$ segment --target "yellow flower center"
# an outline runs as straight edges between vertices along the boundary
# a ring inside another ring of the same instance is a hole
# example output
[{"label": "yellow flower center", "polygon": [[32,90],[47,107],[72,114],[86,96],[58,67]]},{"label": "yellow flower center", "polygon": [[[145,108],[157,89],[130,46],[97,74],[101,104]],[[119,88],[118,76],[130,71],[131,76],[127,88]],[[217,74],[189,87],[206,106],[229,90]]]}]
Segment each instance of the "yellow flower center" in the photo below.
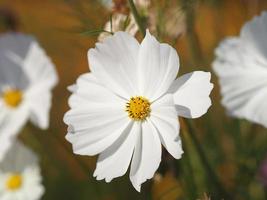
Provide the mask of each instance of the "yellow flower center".
[{"label": "yellow flower center", "polygon": [[138,97],[132,97],[126,105],[126,110],[128,113],[129,118],[130,118],[136,121],[141,121],[146,119],[150,114],[151,110],[150,105],[151,105],[149,101],[145,98],[141,96],[136,96]]},{"label": "yellow flower center", "polygon": [[18,174],[14,174],[12,175],[7,179],[6,184],[6,188],[9,190],[15,190],[19,189],[22,185],[22,176]]},{"label": "yellow flower center", "polygon": [[16,107],[20,105],[18,104],[20,104],[22,100],[22,96],[23,96],[21,91],[20,90],[16,90],[10,89],[8,90],[6,90],[3,94],[3,98],[6,104],[11,107],[15,108]]}]

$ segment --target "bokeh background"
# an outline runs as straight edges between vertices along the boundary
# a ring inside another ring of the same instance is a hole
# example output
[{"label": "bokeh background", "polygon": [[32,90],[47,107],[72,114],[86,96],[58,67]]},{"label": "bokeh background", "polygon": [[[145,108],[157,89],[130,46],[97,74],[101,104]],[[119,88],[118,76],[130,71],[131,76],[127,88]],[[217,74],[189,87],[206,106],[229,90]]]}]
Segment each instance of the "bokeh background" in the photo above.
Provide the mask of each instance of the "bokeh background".
[{"label": "bokeh background", "polygon": [[[160,170],[152,180],[143,185],[142,192],[138,194],[131,185],[127,175],[116,179],[109,184],[97,181],[92,177],[95,166],[96,157],[89,157],[74,155],[70,144],[65,140],[66,126],[63,122],[63,115],[68,109],[68,98],[70,94],[65,87],[74,83],[78,76],[88,71],[87,52],[89,48],[93,48],[98,36],[82,34],[86,30],[101,29],[109,19],[111,12],[98,0],[0,0],[1,32],[11,29],[34,35],[52,59],[56,66],[59,75],[60,81],[54,92],[51,114],[51,125],[48,131],[41,131],[31,126],[23,130],[19,137],[39,155],[46,190],[43,200],[80,200],[97,199],[101,200],[150,199],[205,199],[204,192],[213,199],[221,199],[217,190],[203,168],[198,157],[197,149],[193,146],[186,132],[182,131],[182,135],[185,147],[185,154],[181,160],[176,161],[166,156]],[[194,121],[196,129],[195,133],[205,153],[212,168],[216,173],[224,187],[231,193],[235,193],[235,199],[266,199],[265,189],[259,180],[257,171],[261,162],[267,153],[267,130],[257,125],[252,125],[245,121],[237,121],[228,117],[224,109],[220,104],[220,94],[216,78],[213,74],[212,81],[215,85],[212,95],[213,105],[205,116]],[[262,11],[267,9],[267,0],[188,0],[193,8],[183,14],[189,19],[178,19],[172,27],[181,26],[182,34],[175,38],[165,35],[161,37],[162,41],[170,43],[177,49],[181,62],[180,74],[198,70],[212,71],[211,64],[214,58],[214,50],[220,41],[225,37],[238,35],[243,24]],[[168,8],[179,5],[180,1],[164,0],[153,0],[150,13],[160,12],[166,24],[172,16],[172,12],[167,12]],[[10,22],[12,26],[6,26],[6,17],[13,18]],[[244,139],[239,140],[243,133],[247,134]],[[250,143],[254,148],[245,148]],[[241,145],[238,141],[242,141]]]}]

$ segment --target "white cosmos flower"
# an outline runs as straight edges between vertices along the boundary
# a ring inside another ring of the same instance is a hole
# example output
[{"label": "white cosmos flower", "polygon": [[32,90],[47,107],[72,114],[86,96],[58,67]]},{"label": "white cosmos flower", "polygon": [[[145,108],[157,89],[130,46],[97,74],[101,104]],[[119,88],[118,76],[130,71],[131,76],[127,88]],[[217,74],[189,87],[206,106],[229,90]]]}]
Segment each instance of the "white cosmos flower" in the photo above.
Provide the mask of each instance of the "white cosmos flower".
[{"label": "white cosmos flower", "polygon": [[147,31],[146,36],[140,45],[135,38],[124,32],[119,32],[108,38],[102,43],[97,43],[95,48],[89,50],[88,55],[91,72],[83,75],[78,78],[76,86],[72,88],[73,93],[69,101],[71,110],[66,113],[64,120],[69,126],[66,138],[73,146],[74,153],[82,155],[93,155],[100,154],[94,175],[99,180],[104,179],[108,182],[115,178],[125,174],[131,162],[130,179],[136,190],[140,191],[141,184],[152,177],[159,166],[161,160],[162,144],[175,159],[180,159],[183,152],[179,135],[179,124],[177,116],[196,118],[206,113],[211,104],[209,95],[213,86],[210,82],[210,73],[198,71],[188,74],[176,79],[179,68],[179,59],[175,49],[166,44],[161,44]]},{"label": "white cosmos flower", "polygon": [[[134,2],[137,8],[141,10],[142,11],[147,11],[147,10],[151,3],[151,0],[134,0]],[[114,4],[117,4],[112,1],[114,0],[100,0],[100,1],[107,9],[111,11],[112,9],[113,7],[114,9]],[[118,4],[121,4],[127,6],[127,1],[118,1]]]},{"label": "white cosmos flower", "polygon": [[267,127],[267,104],[266,100],[267,96],[267,12],[263,12],[261,16],[257,17],[245,24],[242,29],[239,37],[230,37],[223,41],[216,50],[216,59],[213,64],[213,68],[218,77],[221,88],[222,99],[222,103],[227,109],[230,115],[240,118],[244,118],[253,122],[259,123]]},{"label": "white cosmos flower", "polygon": [[55,71],[54,66],[51,61],[36,41],[32,37],[17,33],[9,33],[7,34],[0,35],[0,160],[2,159],[5,153],[11,145],[13,140],[28,119],[37,126],[42,129],[48,128],[49,124],[49,112],[51,105],[51,90],[57,82],[57,75]]},{"label": "white cosmos flower", "polygon": [[0,200],[36,200],[40,199],[44,192],[44,188],[41,182],[42,181],[42,177],[40,173],[40,169],[38,164],[38,160],[35,154],[29,149],[25,147],[21,142],[15,141],[13,146],[8,152],[0,164]]}]

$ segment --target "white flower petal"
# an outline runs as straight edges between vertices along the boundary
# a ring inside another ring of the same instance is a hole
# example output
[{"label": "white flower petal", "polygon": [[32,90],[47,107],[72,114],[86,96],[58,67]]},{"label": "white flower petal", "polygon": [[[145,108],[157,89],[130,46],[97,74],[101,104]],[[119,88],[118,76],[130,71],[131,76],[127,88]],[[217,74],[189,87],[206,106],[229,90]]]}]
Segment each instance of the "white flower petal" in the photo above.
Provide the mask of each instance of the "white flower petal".
[{"label": "white flower petal", "polygon": [[262,68],[251,67],[249,68],[240,68],[238,63],[237,65],[226,62],[215,61],[213,64],[213,68],[216,73],[219,77],[219,81],[221,86],[221,91],[223,98],[222,103],[227,109],[229,114],[236,117],[240,118],[244,118],[251,121],[262,124],[267,127],[266,112],[265,114],[267,105],[264,100],[267,96],[267,70],[261,70]]},{"label": "white flower petal", "polygon": [[75,88],[74,94],[70,97],[69,104],[71,108],[79,108],[84,105],[92,107],[100,107],[104,108],[108,107],[117,108],[124,111],[124,108],[127,102],[123,99],[114,94],[114,93],[104,86],[100,84],[98,80],[96,79],[92,73],[87,73],[80,76],[77,81],[77,84],[75,84]]},{"label": "white flower petal", "polygon": [[175,80],[169,91],[173,93],[174,101],[178,115],[189,118],[196,118],[201,116],[206,113],[211,104],[211,99],[210,101],[209,95],[214,85],[210,83],[211,74],[206,72],[197,71],[190,73],[184,75]]},{"label": "white flower petal", "polygon": [[76,90],[77,89],[76,84],[73,84],[67,87],[68,91],[74,93]]},{"label": "white flower petal", "polygon": [[[6,66],[9,71],[4,74],[7,80],[9,75],[13,77],[12,80],[18,82],[14,85],[23,89],[31,83],[37,84],[42,84],[49,88],[54,87],[57,82],[57,74],[54,66],[49,57],[45,53],[33,37],[27,35],[16,33],[8,33],[0,37],[0,56],[2,57],[0,60],[3,70]],[[15,70],[10,71],[11,68]],[[0,81],[2,78],[0,75]],[[21,72],[17,71],[20,70]]]},{"label": "white flower petal", "polygon": [[[257,72],[262,73],[266,73],[266,63],[262,62],[250,52],[250,50],[246,48],[246,44],[240,38],[236,37],[230,37],[221,42],[219,46],[220,47],[216,47],[215,54],[218,58],[214,61],[213,66],[217,65],[217,63],[221,64],[225,64],[223,68],[217,67],[216,68],[215,70],[222,75],[233,75],[232,71],[230,70],[238,70],[242,73],[243,70],[250,70],[252,74],[253,73]],[[235,65],[235,69],[233,69],[233,65]],[[224,68],[228,68],[225,71]]]},{"label": "white flower petal", "polygon": [[[54,65],[33,37],[18,33],[7,33],[0,36],[0,96],[5,89],[18,90],[22,93],[22,100],[21,104],[26,105],[27,109],[25,115],[28,117],[21,118],[19,115],[12,117],[13,122],[8,122],[8,116],[5,120],[5,124],[11,123],[13,127],[5,131],[5,136],[10,134],[13,138],[15,134],[14,130],[19,131],[22,125],[26,122],[26,118],[30,117],[30,118],[33,123],[41,128],[47,128],[49,124],[49,113],[51,105],[51,90],[57,82],[57,76]],[[16,112],[21,108],[15,108],[13,109],[9,109],[11,114]],[[2,124],[0,124],[0,129],[4,129]],[[16,123],[16,121],[20,121],[20,123]],[[15,119],[16,117],[21,119]],[[6,142],[8,145],[10,142]]]},{"label": "white flower petal", "polygon": [[141,184],[145,182],[146,180],[151,178],[153,177],[155,172],[158,168],[161,160],[161,145],[159,137],[157,132],[153,125],[149,121],[145,121],[143,122],[142,123],[142,128],[140,134],[138,134],[135,146],[134,154],[133,157],[130,172],[130,179],[132,183],[136,190],[140,192],[141,186]]},{"label": "white flower petal", "polygon": [[41,183],[42,179],[40,172],[40,169],[38,165],[37,165],[30,167],[26,168],[26,169],[23,174],[24,181],[24,185],[23,189],[22,194],[26,196],[26,199],[38,200],[43,195],[45,191],[44,187]]},{"label": "white flower petal", "polygon": [[[5,55],[6,52],[2,52],[2,54],[0,50],[0,93],[1,93],[5,90],[7,86],[16,88],[17,89],[23,90],[29,86],[29,80],[26,75],[21,66],[16,63],[14,63],[11,59],[6,56]],[[1,38],[0,36],[0,40],[1,42]]]},{"label": "white flower petal", "polygon": [[33,40],[31,44],[26,57],[23,64],[24,69],[27,76],[30,80],[32,84],[40,84],[46,86],[46,88],[50,89],[54,87],[57,83],[58,81],[57,72],[55,71],[55,67],[51,60],[50,59],[36,41]]},{"label": "white flower petal", "polygon": [[131,123],[128,128],[124,130],[124,131],[115,143],[100,154],[99,159],[98,157],[97,166],[93,176],[97,177],[97,181],[105,178],[107,182],[109,182],[114,178],[121,176],[125,174],[129,166],[132,156],[137,135],[140,134],[141,128],[141,124],[139,123]]},{"label": "white flower petal", "polygon": [[263,12],[261,16],[257,17],[245,24],[241,31],[240,37],[230,38],[223,41],[216,50],[216,59],[213,63],[213,68],[216,74],[219,78],[219,82],[221,87],[222,103],[230,115],[239,118],[244,118],[250,121],[261,124],[267,127],[266,112],[267,104],[265,100],[267,96],[267,43],[265,39],[267,32],[267,12]]},{"label": "white flower petal", "polygon": [[117,139],[127,126],[130,120],[126,116],[125,117],[121,111],[103,110],[96,111],[91,108],[87,109],[80,109],[71,110],[67,113],[64,118],[65,122],[69,125],[69,132],[66,137],[67,140],[73,144],[73,148],[75,153],[83,155],[94,155],[100,153],[113,143]]},{"label": "white flower petal", "polygon": [[179,59],[176,50],[167,44],[160,44],[147,30],[146,36],[141,44],[139,52],[138,61],[139,86],[141,94],[153,101],[155,100],[165,93],[166,93],[172,83],[176,77],[179,69]]},{"label": "white flower petal", "polygon": [[241,32],[240,36],[243,43],[245,43],[244,47],[253,55],[257,57],[259,59],[267,64],[267,43],[266,39],[267,29],[267,12],[262,12],[261,16],[256,17],[252,20],[245,24],[241,31]]},{"label": "white flower petal", "polygon": [[30,36],[15,32],[8,32],[10,33],[2,34],[1,33],[0,42],[0,49],[1,53],[6,52],[12,52],[17,55],[21,58],[25,58],[28,52],[27,49],[29,49],[30,46],[34,40],[34,38]]},{"label": "white flower petal", "polygon": [[[38,164],[38,160],[36,154],[26,147],[21,143],[17,139],[12,146],[12,147],[8,152],[3,161],[0,162],[0,199],[6,199],[11,200],[15,199],[18,200],[36,200],[40,199],[44,192],[44,188],[41,183],[42,179],[40,172],[40,168]],[[6,188],[5,184],[8,178],[16,173],[20,175],[23,183],[22,186],[15,191],[10,190]]]},{"label": "white flower petal", "polygon": [[103,151],[115,142],[123,131],[126,129],[130,121],[125,110],[125,104],[124,100],[117,96],[112,92],[108,90],[97,82],[93,75],[88,73],[88,74],[83,75],[77,80],[76,89],[69,102],[72,109],[65,114],[64,118],[64,122],[69,125],[69,132],[66,137],[67,140],[71,142],[75,153],[85,155],[94,155]]},{"label": "white flower petal", "polygon": [[22,143],[16,139],[14,139],[12,144],[13,144],[7,153],[4,158],[5,159],[0,162],[0,171],[5,172],[15,172],[13,171],[21,172],[25,170],[28,166],[34,166],[38,164],[38,159],[35,153],[29,149]]},{"label": "white flower petal", "polygon": [[265,85],[265,88],[260,89],[256,89],[256,88],[252,91],[247,91],[246,93],[236,96],[236,94],[230,93],[229,94],[229,95],[233,95],[236,97],[231,97],[225,98],[222,100],[222,104],[226,107],[230,109],[229,114],[233,116],[235,116],[239,118],[244,118],[253,122],[255,122],[263,125],[267,128],[267,121],[266,117],[267,111],[266,112],[267,104],[267,103],[262,100],[267,98],[267,94],[266,90],[267,88]]},{"label": "white flower petal", "polygon": [[136,59],[138,55],[139,45],[136,39],[132,37],[126,33],[122,32],[117,32],[111,37],[106,38],[102,43],[97,43],[95,49],[89,49],[88,56],[90,68],[95,77],[99,80],[99,82],[105,86],[110,89],[118,95],[123,97],[129,99],[132,95],[137,93],[137,75],[136,66],[137,64]]},{"label": "white flower petal", "polygon": [[98,83],[96,79],[90,72],[79,77],[76,86],[76,90],[70,98],[69,103],[72,109],[65,114],[64,118],[64,122],[69,125],[73,127],[74,131],[78,131],[95,127],[108,123],[119,120],[123,118],[128,118],[127,114],[125,111],[126,102],[122,99],[106,88]]},{"label": "white flower petal", "polygon": [[123,118],[122,119],[111,121],[108,123],[104,123],[100,125],[96,125],[86,129],[80,131],[76,131],[74,132],[70,126],[69,132],[70,131],[66,136],[67,140],[72,143],[74,153],[82,155],[95,155],[100,153],[113,144],[120,136],[128,126],[131,120]]},{"label": "white flower petal", "polygon": [[52,103],[52,95],[51,91],[45,88],[42,89],[37,87],[33,87],[25,93],[25,100],[28,103],[30,112],[30,119],[33,124],[42,129],[46,129],[49,127],[49,123],[50,115],[49,117],[50,110]]},{"label": "white flower petal", "polygon": [[152,105],[152,110],[150,119],[153,124],[156,128],[160,137],[161,142],[163,145],[167,150],[174,158],[179,159],[183,153],[181,142],[179,135],[179,130],[180,128],[176,110],[175,109],[173,101],[173,96],[170,94],[164,96],[157,101],[153,104]]},{"label": "white flower petal", "polygon": [[1,112],[6,112],[5,116],[1,119],[0,124],[0,161],[2,160],[6,153],[10,148],[16,136],[25,124],[27,122],[28,116],[28,111],[26,106],[23,105],[19,107],[21,108],[15,109],[17,110],[9,111],[1,110]]}]

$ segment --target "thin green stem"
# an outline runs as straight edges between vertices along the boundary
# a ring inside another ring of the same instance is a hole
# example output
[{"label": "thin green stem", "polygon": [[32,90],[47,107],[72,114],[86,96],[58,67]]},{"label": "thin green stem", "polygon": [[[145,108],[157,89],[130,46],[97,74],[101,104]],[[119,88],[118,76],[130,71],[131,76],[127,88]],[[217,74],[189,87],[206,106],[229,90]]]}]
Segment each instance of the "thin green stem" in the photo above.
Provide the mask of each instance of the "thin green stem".
[{"label": "thin green stem", "polygon": [[139,14],[133,1],[134,0],[128,0],[130,8],[132,13],[139,28],[139,29],[143,36],[145,36],[145,29],[143,25],[142,20]]},{"label": "thin green stem", "polygon": [[[73,155],[73,153],[62,141],[56,133],[53,134],[53,137],[47,137],[47,140],[44,141],[41,137],[42,136],[34,133],[38,131],[36,129],[33,125],[29,124],[26,127],[28,132],[32,133],[33,136],[38,140],[40,144],[44,147],[49,144],[52,140],[57,140],[53,142],[55,142],[60,145],[57,147],[59,147],[69,155],[73,156],[72,157],[78,164],[84,172],[86,174],[91,170],[87,165],[80,160],[80,159]],[[55,155],[51,150],[50,148],[47,148],[47,151],[49,151],[50,156],[54,158],[55,156]],[[48,129],[47,132],[53,133],[52,129]]]},{"label": "thin green stem", "polygon": [[219,195],[221,195],[222,198],[229,200],[233,199],[226,191],[219,180],[219,179],[216,174],[213,170],[209,163],[205,153],[202,147],[194,133],[195,133],[195,131],[191,122],[187,120],[185,120],[185,123],[188,129],[189,136],[190,136],[194,145],[196,149],[203,166],[205,170],[207,175],[212,182],[215,186],[218,191]]},{"label": "thin green stem", "polygon": [[193,61],[197,64],[202,63],[200,64],[205,64],[205,60],[204,60],[201,48],[199,43],[199,39],[197,34],[195,30],[195,10],[194,8],[196,1],[192,0],[180,0],[181,4],[186,16],[186,22],[187,32],[186,37],[187,35],[187,40],[191,54],[193,58]]},{"label": "thin green stem", "polygon": [[54,136],[58,143],[62,148],[63,149],[69,154],[72,155],[75,160],[80,166],[84,171],[85,173],[92,172],[92,170],[83,162],[76,156],[73,153],[61,140],[56,133],[55,135],[54,133]]},{"label": "thin green stem", "polygon": [[[187,172],[185,178],[187,194],[188,197],[190,197],[190,199],[197,199],[197,188],[194,171],[192,165],[190,155],[189,153],[185,154],[187,155],[183,155],[183,167],[185,171],[185,168]],[[184,132],[182,133],[185,133],[181,135],[185,136],[183,138],[183,148],[185,152],[188,152],[190,151],[190,145],[188,141],[188,137],[186,137],[186,133]]]},{"label": "thin green stem", "polygon": [[267,198],[267,190],[265,189],[264,188],[264,194],[266,200]]},{"label": "thin green stem", "polygon": [[[47,132],[52,133],[53,133],[53,137],[45,137],[48,139],[44,140],[41,136],[41,134],[36,134],[37,130],[33,125],[29,124],[27,124],[26,128],[25,128],[27,132],[31,133],[31,135],[35,137],[36,141],[40,143],[38,144],[41,146],[51,159],[55,161],[58,166],[65,167],[64,163],[60,162],[57,158],[55,154],[52,149],[48,147],[51,143],[53,140],[59,145],[58,147],[67,153],[78,165],[85,175],[92,171],[84,162],[77,157],[78,156],[73,155],[73,153],[67,146],[60,138],[58,134],[54,132],[52,128],[48,129]],[[96,193],[99,197],[100,199],[101,195],[101,189],[98,184],[95,187]],[[89,178],[92,179],[92,177]]]}]

